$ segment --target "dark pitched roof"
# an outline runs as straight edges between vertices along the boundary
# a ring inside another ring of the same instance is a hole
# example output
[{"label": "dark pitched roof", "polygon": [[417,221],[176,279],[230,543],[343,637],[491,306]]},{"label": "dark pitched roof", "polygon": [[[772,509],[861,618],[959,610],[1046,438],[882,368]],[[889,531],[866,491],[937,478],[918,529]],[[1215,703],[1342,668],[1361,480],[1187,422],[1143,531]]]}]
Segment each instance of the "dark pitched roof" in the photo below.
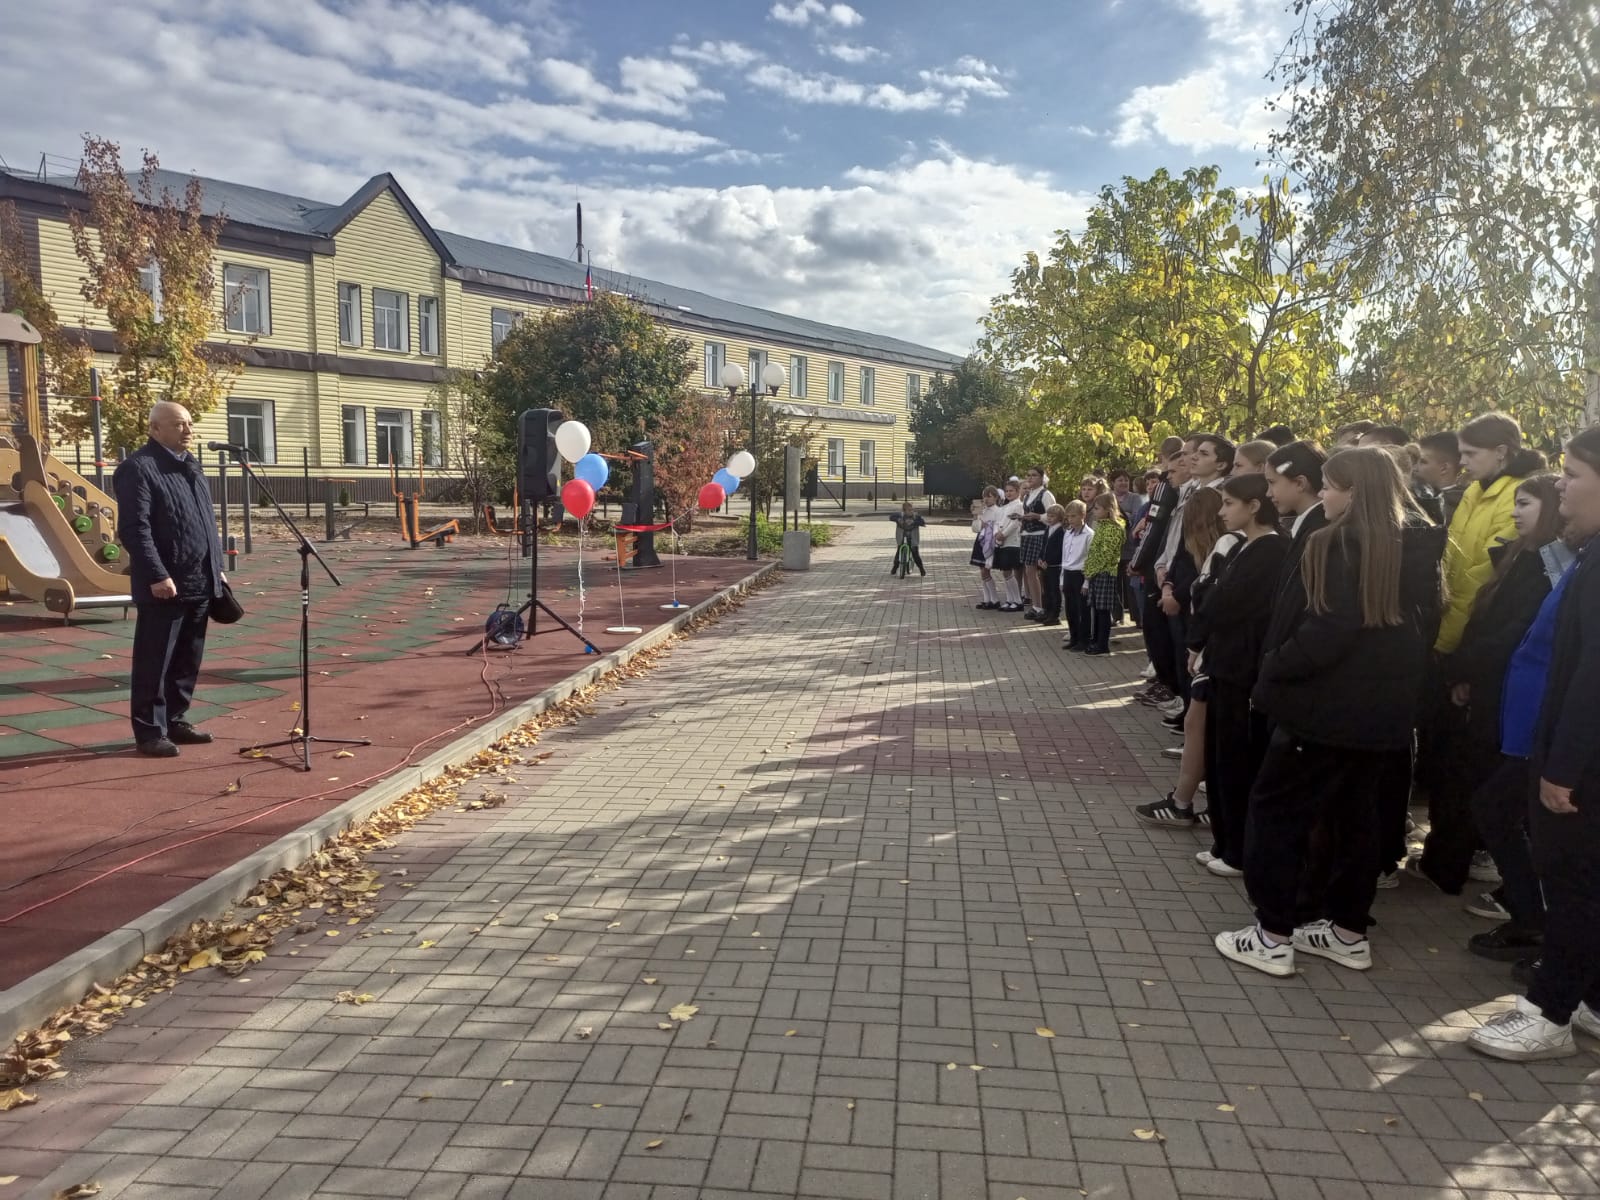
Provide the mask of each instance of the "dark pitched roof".
[{"label": "dark pitched roof", "polygon": [[[391,174],[376,175],[342,203],[334,204],[202,176],[204,211],[209,215],[223,214],[233,224],[306,237],[330,239],[384,190],[391,190],[446,264],[543,285],[582,297],[586,269],[576,261],[433,229]],[[596,288],[627,294],[689,323],[730,325],[816,345],[916,361],[937,369],[957,365],[962,357],[900,339],[837,326],[726,300],[701,291],[602,269],[593,271]],[[180,195],[192,176],[164,169],[156,173],[156,185]],[[71,177],[53,177],[36,182],[72,191],[79,190]]]}]

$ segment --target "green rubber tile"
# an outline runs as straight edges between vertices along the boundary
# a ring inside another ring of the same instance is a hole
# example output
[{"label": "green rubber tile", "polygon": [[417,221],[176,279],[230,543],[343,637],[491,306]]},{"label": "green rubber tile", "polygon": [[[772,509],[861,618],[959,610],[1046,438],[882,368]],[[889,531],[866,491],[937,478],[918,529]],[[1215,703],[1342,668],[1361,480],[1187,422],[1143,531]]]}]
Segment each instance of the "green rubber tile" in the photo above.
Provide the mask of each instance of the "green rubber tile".
[{"label": "green rubber tile", "polygon": [[[31,732],[9,732],[0,728],[0,759],[53,752],[67,751],[74,748]],[[103,721],[103,713],[96,717]]]},{"label": "green rubber tile", "polygon": [[62,678],[64,672],[43,666],[18,670],[0,672],[0,685],[46,682]]},{"label": "green rubber tile", "polygon": [[5,724],[11,728],[31,732],[58,727],[106,722],[108,716],[106,712],[93,708],[79,707],[16,715],[5,718]]}]

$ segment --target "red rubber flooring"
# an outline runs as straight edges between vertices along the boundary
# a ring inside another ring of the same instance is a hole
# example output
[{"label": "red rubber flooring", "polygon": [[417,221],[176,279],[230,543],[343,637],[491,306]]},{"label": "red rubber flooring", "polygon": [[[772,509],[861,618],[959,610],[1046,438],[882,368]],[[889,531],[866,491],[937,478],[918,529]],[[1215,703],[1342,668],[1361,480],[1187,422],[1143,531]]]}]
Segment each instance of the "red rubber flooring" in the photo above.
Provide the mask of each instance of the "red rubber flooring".
[{"label": "red rubber flooring", "polygon": [[[337,589],[319,572],[313,575],[311,733],[373,740],[342,759],[334,746],[315,746],[309,775],[299,769],[298,750],[287,747],[255,760],[239,750],[286,736],[298,723],[299,560],[290,547],[272,546],[240,560],[231,577],[248,616],[234,627],[213,626],[192,718],[218,739],[210,746],[186,747],[178,760],[151,760],[133,753],[125,702],[133,621],[99,611],[66,628],[27,603],[0,607],[0,988],[7,987],[137,917],[394,771],[432,753],[465,728],[537,693],[592,661],[579,640],[540,617],[541,632],[513,652],[469,653],[496,603],[527,598],[528,564],[500,543],[463,541],[411,551],[358,543],[323,548],[345,586]],[[592,549],[584,559],[583,630],[604,653],[639,635],[604,632],[619,621],[617,572]],[[674,574],[670,567],[623,573],[627,622],[648,629],[671,616],[658,607],[674,599]],[[744,559],[678,558],[676,598],[691,606],[750,573]],[[580,614],[575,551],[541,551],[541,599],[575,625]]]}]

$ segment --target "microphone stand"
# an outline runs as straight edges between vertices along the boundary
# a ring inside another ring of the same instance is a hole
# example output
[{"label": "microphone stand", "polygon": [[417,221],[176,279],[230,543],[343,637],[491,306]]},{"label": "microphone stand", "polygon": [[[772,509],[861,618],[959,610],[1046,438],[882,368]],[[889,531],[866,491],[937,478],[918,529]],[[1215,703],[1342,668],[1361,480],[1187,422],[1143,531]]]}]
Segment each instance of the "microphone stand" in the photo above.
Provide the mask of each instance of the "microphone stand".
[{"label": "microphone stand", "polygon": [[250,746],[240,750],[241,755],[286,746],[298,746],[302,756],[302,770],[311,771],[311,743],[371,746],[371,739],[324,738],[311,734],[310,651],[309,636],[311,599],[309,562],[314,557],[335,586],[342,586],[342,582],[250,465],[248,453],[241,454],[238,447],[228,446],[226,450],[231,453],[247,477],[253,481],[297,539],[300,562],[301,615],[299,644],[300,708],[298,726],[289,737],[278,741]]}]

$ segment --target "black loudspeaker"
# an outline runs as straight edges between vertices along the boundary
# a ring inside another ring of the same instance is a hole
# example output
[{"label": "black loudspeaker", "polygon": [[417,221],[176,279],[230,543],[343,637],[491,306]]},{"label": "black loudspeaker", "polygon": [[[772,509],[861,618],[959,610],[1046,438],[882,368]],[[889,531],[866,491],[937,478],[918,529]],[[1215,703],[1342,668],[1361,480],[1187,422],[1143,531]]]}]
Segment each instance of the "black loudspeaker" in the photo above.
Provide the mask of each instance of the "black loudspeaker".
[{"label": "black loudspeaker", "polygon": [[[653,474],[654,466],[654,446],[648,441],[635,444],[631,448],[633,452],[644,457],[630,460],[631,482],[623,511],[624,523],[653,524],[656,499]],[[655,533],[640,533],[636,537],[630,562],[625,565],[637,568],[662,566],[655,548]]]},{"label": "black loudspeaker", "polygon": [[559,458],[555,442],[555,431],[565,418],[559,411],[547,409],[530,409],[519,415],[517,488],[523,501],[539,502],[559,495]]}]

